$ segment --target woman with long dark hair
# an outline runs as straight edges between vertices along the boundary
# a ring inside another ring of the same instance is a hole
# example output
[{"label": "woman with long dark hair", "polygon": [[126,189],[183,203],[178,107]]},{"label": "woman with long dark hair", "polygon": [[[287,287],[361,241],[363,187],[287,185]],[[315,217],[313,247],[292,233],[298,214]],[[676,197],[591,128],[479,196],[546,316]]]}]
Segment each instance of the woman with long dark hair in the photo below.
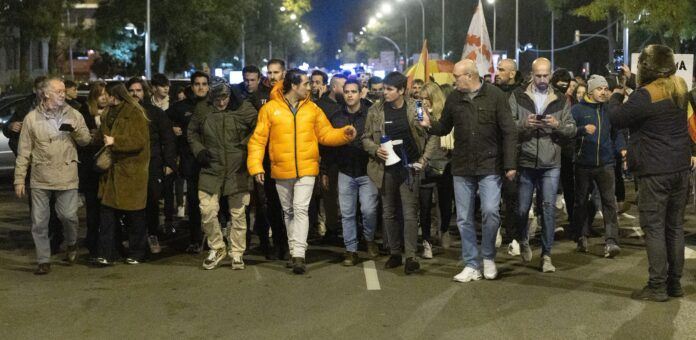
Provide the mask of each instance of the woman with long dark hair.
[{"label": "woman with long dark hair", "polygon": [[105,145],[111,148],[113,162],[110,168],[101,176],[99,188],[99,198],[101,199],[99,245],[99,257],[96,262],[101,265],[110,265],[114,260],[114,238],[117,221],[117,216],[124,215],[128,229],[128,242],[129,246],[125,260],[126,264],[137,264],[144,259],[145,253],[147,230],[145,219],[149,161],[150,157],[148,120],[144,110],[137,100],[131,97],[122,83],[108,85],[106,89],[110,105],[109,111],[102,121],[100,129]]},{"label": "woman with long dark hair", "polygon": [[[99,225],[100,221],[99,214],[99,203],[98,194],[100,174],[94,170],[94,157],[100,147],[101,141],[93,138],[91,144],[78,148],[78,155],[80,162],[78,169],[80,192],[84,195],[85,201],[87,230],[86,239],[86,247],[88,248],[91,260],[98,258],[98,245]],[[82,106],[81,113],[92,136],[96,135],[101,124],[102,118],[108,110],[109,106],[106,90],[106,84],[103,82],[95,82],[91,84],[86,104]]]}]

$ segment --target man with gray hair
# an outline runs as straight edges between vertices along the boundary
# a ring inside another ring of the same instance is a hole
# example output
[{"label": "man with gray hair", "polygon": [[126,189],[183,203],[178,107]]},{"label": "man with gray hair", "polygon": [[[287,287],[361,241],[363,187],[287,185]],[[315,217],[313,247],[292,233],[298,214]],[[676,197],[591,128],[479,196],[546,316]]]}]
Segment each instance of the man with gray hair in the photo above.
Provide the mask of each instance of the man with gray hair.
[{"label": "man with gray hair", "polygon": [[36,248],[38,267],[34,274],[40,275],[50,273],[51,250],[48,234],[48,225],[50,212],[49,201],[53,195],[56,201],[55,207],[57,215],[63,225],[67,248],[66,261],[73,264],[77,257],[78,197],[78,160],[76,144],[84,146],[90,143],[91,137],[82,115],[65,103],[65,86],[59,78],[51,78],[42,82],[38,88],[37,95],[38,104],[23,120],[16,161],[14,185],[16,195],[21,198],[26,195],[25,181],[29,166],[31,166],[30,182],[32,206],[31,210],[32,234]]},{"label": "man with gray hair", "polygon": [[615,152],[619,149],[622,156],[626,157],[626,149],[622,134],[617,131],[611,124],[606,108],[606,103],[610,94],[608,84],[605,78],[599,75],[592,75],[588,82],[588,92],[578,105],[572,108],[571,113],[577,125],[577,137],[579,144],[579,148],[576,153],[574,177],[575,177],[575,193],[574,206],[571,224],[578,251],[588,253],[589,224],[587,220],[587,201],[592,189],[592,183],[596,183],[601,199],[605,230],[605,246],[604,257],[611,258],[619,254],[618,235],[617,205],[615,197]]}]

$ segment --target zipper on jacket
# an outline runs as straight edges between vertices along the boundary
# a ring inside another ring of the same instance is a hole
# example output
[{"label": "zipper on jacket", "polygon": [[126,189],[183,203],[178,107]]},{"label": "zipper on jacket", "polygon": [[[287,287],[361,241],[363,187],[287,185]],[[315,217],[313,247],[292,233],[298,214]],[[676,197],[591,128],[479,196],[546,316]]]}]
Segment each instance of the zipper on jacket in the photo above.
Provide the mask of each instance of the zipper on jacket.
[{"label": "zipper on jacket", "polygon": [[298,106],[297,113],[293,113],[293,123],[294,143],[294,155],[295,161],[296,175],[299,180],[299,168],[298,164],[297,147],[297,130],[296,123],[297,125],[296,118],[298,112],[299,114],[299,104]]},{"label": "zipper on jacket", "polygon": [[536,150],[535,165],[535,169],[538,168],[539,154],[539,142],[540,134],[538,129],[537,128],[536,135]]},{"label": "zipper on jacket", "polygon": [[601,135],[601,126],[602,128],[601,120],[601,116],[599,110],[600,110],[599,105],[596,110],[597,117],[598,121],[598,132],[597,147],[596,162],[596,166],[600,166],[600,155]]}]

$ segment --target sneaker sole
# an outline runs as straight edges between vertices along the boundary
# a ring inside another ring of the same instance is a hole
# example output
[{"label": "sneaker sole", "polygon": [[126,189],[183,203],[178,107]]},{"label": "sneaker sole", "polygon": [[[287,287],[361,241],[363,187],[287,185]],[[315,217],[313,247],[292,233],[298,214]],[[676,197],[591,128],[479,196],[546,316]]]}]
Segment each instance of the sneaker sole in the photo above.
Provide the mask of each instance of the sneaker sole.
[{"label": "sneaker sole", "polygon": [[234,270],[243,270],[245,269],[245,265],[243,264],[233,264],[231,268]]},{"label": "sneaker sole", "polygon": [[482,279],[479,275],[478,277],[463,279],[452,278],[454,279],[452,280],[456,282],[465,283],[474,281],[478,281]]},{"label": "sneaker sole", "polygon": [[211,270],[217,267],[220,261],[221,262],[224,258],[224,256],[222,256],[213,263],[208,265],[204,264],[201,266],[206,270]]}]

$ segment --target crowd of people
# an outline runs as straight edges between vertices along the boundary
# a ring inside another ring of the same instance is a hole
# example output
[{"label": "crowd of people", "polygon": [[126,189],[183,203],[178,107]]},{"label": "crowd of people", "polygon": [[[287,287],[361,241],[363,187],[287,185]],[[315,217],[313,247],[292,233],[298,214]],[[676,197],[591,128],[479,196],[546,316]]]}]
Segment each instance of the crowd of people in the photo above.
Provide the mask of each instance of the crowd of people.
[{"label": "crowd of people", "polygon": [[[684,259],[684,212],[696,151],[687,131],[686,112],[689,102],[696,103],[696,91],[689,93],[683,80],[676,76],[672,51],[663,45],[650,45],[640,54],[637,76],[626,67],[615,76],[574,77],[567,69],[553,69],[550,60],[537,58],[528,77],[523,76],[513,59],[500,60],[494,80],[486,80],[472,60],[462,60],[453,67],[454,85],[409,79],[396,71],[381,78],[287,69],[283,60],[269,60],[265,77],[257,66],[244,66],[242,83],[236,85],[198,70],[191,75],[189,85],[183,91],[171,91],[168,77],[158,73],[148,81],[136,76],[123,83],[93,82],[85,102],[77,98],[76,83],[55,78],[38,78],[34,92],[3,128],[17,157],[14,184],[17,197],[28,196],[38,265],[35,274],[49,274],[52,252],[58,251],[55,240],[64,241],[65,261],[75,263],[78,257],[78,209],[84,201],[87,229],[85,241],[90,263],[96,266],[110,266],[120,259],[133,266],[160,252],[161,234],[174,231],[176,219],[188,215],[189,253],[207,252],[201,267],[214,270],[229,256],[232,269],[242,270],[252,232],[259,237],[258,251],[270,261],[281,260],[296,274],[305,274],[308,239],[316,235],[329,244],[342,240],[344,266],[355,266],[365,257],[372,259],[388,254],[385,269],[403,267],[406,275],[420,271],[419,258],[431,259],[434,247],[451,247],[450,219],[455,210],[464,268],[452,278],[459,282],[497,279],[496,252],[505,243],[508,253],[528,263],[534,258],[530,240],[540,226],[539,270],[553,273],[552,249],[559,230],[577,243],[577,252],[587,253],[595,214],[602,217],[604,228],[604,257],[613,258],[621,253],[618,218],[632,219],[625,197],[624,176],[629,174],[636,180],[640,225],[644,230],[649,263],[649,282],[636,298],[659,301],[684,295],[680,282]],[[565,207],[569,228],[557,227],[556,211]]]}]

